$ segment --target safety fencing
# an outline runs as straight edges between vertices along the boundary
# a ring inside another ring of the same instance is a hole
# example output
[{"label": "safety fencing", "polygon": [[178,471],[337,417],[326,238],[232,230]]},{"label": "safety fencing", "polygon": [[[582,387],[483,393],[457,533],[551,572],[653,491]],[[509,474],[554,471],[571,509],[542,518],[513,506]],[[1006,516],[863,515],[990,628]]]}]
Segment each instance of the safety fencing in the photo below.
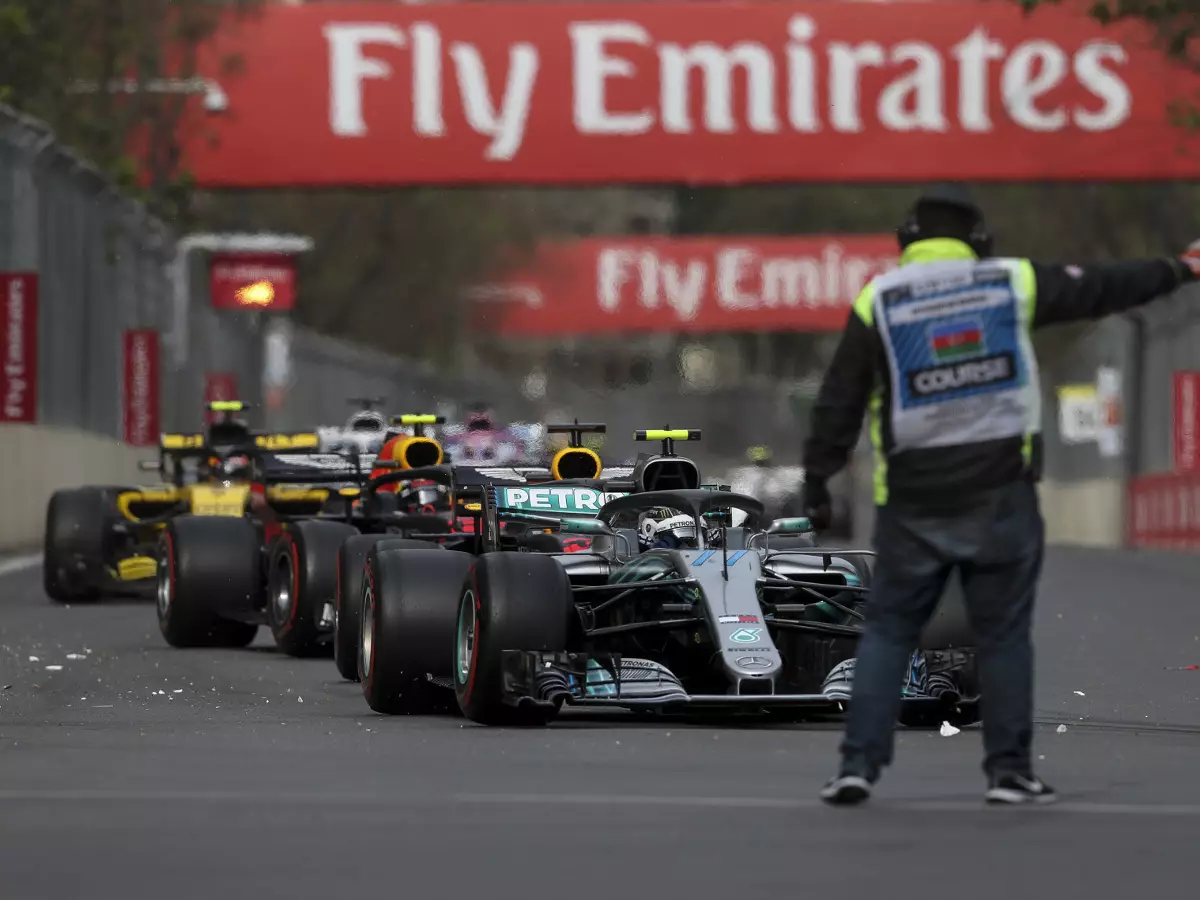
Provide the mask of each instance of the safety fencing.
[{"label": "safety fencing", "polygon": [[231,393],[261,408],[259,414],[287,427],[345,418],[347,396],[370,393],[409,409],[478,395],[504,408],[520,395],[487,378],[474,386],[436,375],[426,367],[298,329],[270,313],[216,310],[208,302],[209,274],[204,253],[190,254],[183,275],[186,290],[177,284],[177,236],[114,187],[100,172],[60,143],[45,125],[0,105],[0,263],[3,407],[0,422],[77,428],[135,444],[154,444],[159,430],[196,428],[204,401]]},{"label": "safety fencing", "polygon": [[1131,401],[1127,423],[1129,440],[1127,542],[1132,547],[1200,551],[1200,321],[1200,285],[1189,285],[1168,301],[1157,303],[1130,317],[1130,327],[1134,336],[1129,385]]},{"label": "safety fencing", "polygon": [[0,549],[36,542],[48,493],[66,484],[126,482],[138,478],[137,463],[165,430],[193,430],[201,425],[205,400],[238,398],[254,405],[252,425],[300,429],[345,420],[349,396],[385,397],[389,409],[421,411],[434,407],[453,417],[463,402],[489,401],[501,415],[517,417],[528,411],[518,391],[480,369],[473,380],[442,375],[414,362],[388,356],[299,329],[273,313],[218,310],[209,302],[209,271],[203,252],[180,257],[178,236],[115,187],[101,172],[60,142],[46,125],[0,104],[0,455],[0,489],[7,506],[0,523]]}]

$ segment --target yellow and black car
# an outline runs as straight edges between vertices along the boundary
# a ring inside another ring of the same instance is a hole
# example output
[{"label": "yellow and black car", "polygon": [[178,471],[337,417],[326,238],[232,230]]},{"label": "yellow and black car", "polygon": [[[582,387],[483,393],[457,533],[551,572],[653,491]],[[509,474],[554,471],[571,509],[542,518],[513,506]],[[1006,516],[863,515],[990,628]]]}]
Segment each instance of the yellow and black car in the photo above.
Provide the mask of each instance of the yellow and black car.
[{"label": "yellow and black car", "polygon": [[[182,515],[197,517],[236,517],[258,522],[260,511],[291,517],[318,513],[332,491],[305,485],[270,484],[288,479],[305,480],[303,471],[288,472],[287,457],[314,454],[320,444],[316,434],[256,434],[234,415],[245,408],[240,402],[226,401],[208,405],[218,418],[202,433],[161,435],[159,460],[142,464],[145,470],[161,472],[163,483],[144,487],[92,486],[56,491],[48,503],[44,541],[44,585],[46,593],[56,602],[80,602],[108,595],[147,595],[155,589],[160,538],[168,523]],[[327,481],[344,473],[315,469]]]}]

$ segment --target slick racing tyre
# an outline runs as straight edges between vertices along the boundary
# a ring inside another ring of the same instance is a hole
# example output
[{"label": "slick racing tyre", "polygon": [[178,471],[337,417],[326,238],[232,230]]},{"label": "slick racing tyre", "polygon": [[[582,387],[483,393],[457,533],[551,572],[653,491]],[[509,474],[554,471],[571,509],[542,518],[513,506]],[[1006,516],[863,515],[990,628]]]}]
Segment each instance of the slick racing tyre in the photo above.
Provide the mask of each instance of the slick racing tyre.
[{"label": "slick racing tyre", "polygon": [[337,560],[337,592],[335,600],[335,633],[334,642],[335,664],[340,675],[350,681],[359,681],[359,648],[360,644],[363,572],[367,556],[372,548],[389,549],[414,549],[427,550],[441,548],[429,542],[379,535],[363,535],[357,534],[344,541],[339,549]]},{"label": "slick racing tyre", "polygon": [[325,604],[334,604],[338,590],[338,559],[342,543],[359,535],[357,530],[346,523],[322,521],[298,521],[289,525],[274,544],[269,557],[267,585],[267,619],[277,646],[285,653],[294,657],[310,657],[329,653],[328,638],[322,639],[321,620]]},{"label": "slick racing tyre", "polygon": [[179,648],[200,647],[244,647],[252,642],[259,626],[236,618],[254,614],[261,595],[261,559],[257,534],[252,524],[245,519],[201,516],[182,516],[168,521],[161,538],[157,582],[157,614],[160,630],[169,645]]},{"label": "slick racing tyre", "polygon": [[104,576],[106,557],[106,532],[109,518],[115,511],[112,493],[102,488],[88,488],[56,491],[51,497],[47,507],[44,537],[43,580],[45,593],[53,600],[60,603],[90,601],[99,597],[99,583]]},{"label": "slick racing tyre", "polygon": [[502,656],[505,650],[567,651],[576,613],[569,580],[562,565],[552,558],[535,554],[495,552],[477,558],[461,591],[454,656],[454,674],[457,703],[466,717],[477,723],[487,725],[545,725],[558,710],[541,706],[514,706],[504,702]]},{"label": "slick racing tyre", "polygon": [[452,711],[455,699],[448,689],[432,683],[429,677],[446,678],[451,676],[458,596],[473,557],[438,549],[386,549],[376,546],[369,551],[363,571],[359,662],[362,690],[370,708],[377,712],[388,714],[416,714]]}]

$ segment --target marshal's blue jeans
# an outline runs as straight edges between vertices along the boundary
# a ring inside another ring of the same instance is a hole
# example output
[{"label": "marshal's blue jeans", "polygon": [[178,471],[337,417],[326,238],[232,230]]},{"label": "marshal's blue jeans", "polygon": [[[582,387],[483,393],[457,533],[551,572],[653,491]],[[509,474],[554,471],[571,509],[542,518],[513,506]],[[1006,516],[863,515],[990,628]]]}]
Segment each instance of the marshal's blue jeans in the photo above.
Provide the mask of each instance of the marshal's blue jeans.
[{"label": "marshal's blue jeans", "polygon": [[876,561],[867,617],[858,651],[846,729],[842,747],[842,772],[877,780],[881,769],[891,763],[903,680],[921,633],[935,609],[953,569],[959,570],[972,629],[976,637],[985,753],[984,770],[992,776],[1008,773],[1032,775],[1033,653],[1031,631],[1036,588],[1044,553],[1044,525],[1034,484],[1023,480],[968,498],[951,512],[887,506],[878,507],[874,538]]}]

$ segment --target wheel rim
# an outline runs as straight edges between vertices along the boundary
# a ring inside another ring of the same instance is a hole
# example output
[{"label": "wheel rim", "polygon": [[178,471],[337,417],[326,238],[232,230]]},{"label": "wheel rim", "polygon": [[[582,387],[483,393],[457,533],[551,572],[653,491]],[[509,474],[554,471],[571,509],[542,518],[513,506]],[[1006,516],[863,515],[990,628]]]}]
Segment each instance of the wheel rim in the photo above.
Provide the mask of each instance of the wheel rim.
[{"label": "wheel rim", "polygon": [[171,562],[168,550],[160,561],[157,572],[157,605],[160,618],[167,619],[173,598],[173,588],[171,576]]},{"label": "wheel rim", "polygon": [[290,553],[285,553],[280,555],[277,565],[277,573],[271,602],[274,610],[276,622],[281,624],[289,621],[294,598],[292,593],[293,581],[293,567]]},{"label": "wheel rim", "polygon": [[473,592],[468,590],[462,597],[458,619],[456,656],[458,680],[461,684],[466,684],[470,673],[471,662],[473,657],[476,637],[476,612]]},{"label": "wheel rim", "polygon": [[360,646],[362,674],[364,678],[370,674],[371,668],[373,648],[374,612],[374,601],[373,592],[368,582],[364,580],[362,597],[361,634]]}]

